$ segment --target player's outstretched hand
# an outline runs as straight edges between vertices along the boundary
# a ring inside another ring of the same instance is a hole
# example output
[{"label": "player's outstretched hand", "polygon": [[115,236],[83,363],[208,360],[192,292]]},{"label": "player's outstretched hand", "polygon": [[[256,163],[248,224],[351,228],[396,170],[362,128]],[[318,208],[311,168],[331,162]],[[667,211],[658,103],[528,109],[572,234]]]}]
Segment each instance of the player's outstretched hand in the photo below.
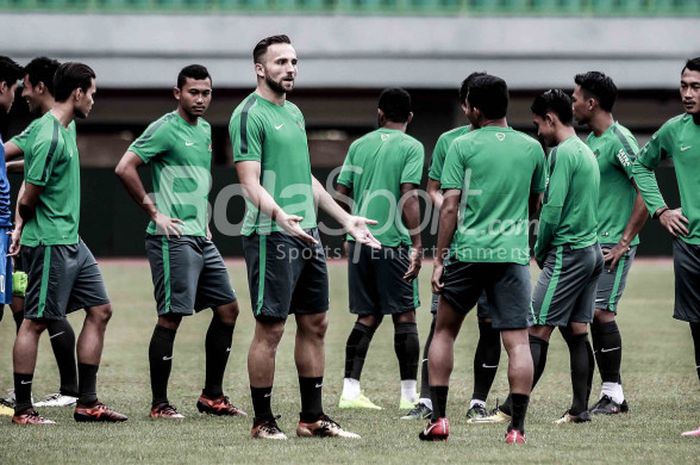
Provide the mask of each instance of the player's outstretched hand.
[{"label": "player's outstretched hand", "polygon": [[172,218],[165,215],[161,213],[157,213],[153,220],[156,225],[157,234],[158,233],[166,234],[165,235],[168,239],[172,236],[179,238],[182,233],[182,228],[184,224],[182,220],[176,218]]},{"label": "player's outstretched hand", "polygon": [[291,235],[300,239],[310,245],[314,245],[319,242],[312,236],[307,233],[301,228],[300,224],[303,219],[304,218],[296,215],[289,215],[283,212],[276,220],[277,224],[284,229],[284,231]]},{"label": "player's outstretched hand", "polygon": [[14,257],[18,256],[21,249],[20,241],[21,235],[21,229],[15,228],[11,231],[7,231],[10,236],[10,245],[8,251],[8,256]]},{"label": "player's outstretched hand", "polygon": [[686,226],[690,221],[682,214],[681,208],[676,209],[669,209],[664,211],[659,217],[660,222],[674,237],[678,237],[680,235],[684,236],[688,234],[688,230]]},{"label": "player's outstretched hand", "polygon": [[432,276],[431,281],[432,289],[433,293],[437,294],[441,294],[444,287],[444,283],[442,282],[442,278],[444,267],[443,262],[435,262]]},{"label": "player's outstretched hand", "polygon": [[630,250],[629,246],[618,243],[612,248],[603,250],[604,253],[603,258],[609,272],[615,271],[617,265],[620,259]]},{"label": "player's outstretched hand", "polygon": [[349,216],[347,221],[344,226],[348,233],[355,238],[356,242],[363,244],[375,249],[381,249],[381,243],[372,235],[367,226],[370,225],[376,225],[377,221],[358,216]]},{"label": "player's outstretched hand", "polygon": [[409,266],[406,273],[404,274],[403,279],[411,283],[418,275],[422,265],[422,251],[415,248],[411,248],[409,254]]}]

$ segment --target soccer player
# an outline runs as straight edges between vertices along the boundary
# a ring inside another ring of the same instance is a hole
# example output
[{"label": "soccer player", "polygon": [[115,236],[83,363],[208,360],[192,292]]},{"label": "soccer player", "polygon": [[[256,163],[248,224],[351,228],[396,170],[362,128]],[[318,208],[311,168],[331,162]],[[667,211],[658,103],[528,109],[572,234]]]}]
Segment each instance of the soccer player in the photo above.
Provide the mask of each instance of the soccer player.
[{"label": "soccer player", "polygon": [[[78,384],[75,354],[75,335],[72,327],[66,318],[46,321],[51,344],[59,371],[60,386],[58,391],[47,396],[40,401],[33,404],[37,407],[59,407],[75,405],[78,395]],[[40,116],[48,112],[54,106],[54,73],[61,63],[46,57],[38,57],[29,62],[24,71],[22,96],[27,102],[30,112]],[[11,160],[25,155],[31,159],[29,152],[33,147],[41,119],[37,118],[21,133],[5,143],[6,160]],[[18,331],[24,316],[24,295],[21,289],[14,289],[13,301],[11,306]],[[25,268],[20,256],[16,256],[15,261],[15,281],[24,279],[26,289],[26,279]],[[75,123],[71,121],[69,130],[74,130]],[[21,221],[21,216],[16,214],[16,222]],[[19,198],[25,186],[21,186]],[[14,405],[14,392],[11,401]]]},{"label": "soccer player", "polygon": [[422,242],[420,230],[420,212],[416,190],[421,181],[424,162],[424,148],[420,142],[405,133],[413,117],[410,95],[404,89],[388,88],[381,93],[378,103],[378,129],[356,140],[350,147],[338,179],[337,191],[341,198],[354,201],[352,209],[353,213],[383,220],[378,225],[368,228],[383,247],[378,250],[365,245],[358,245],[349,237],[348,256],[349,311],[358,317],[346,343],[345,376],[339,408],[362,408],[381,409],[361,393],[360,380],[363,366],[372,337],[385,316],[390,315],[394,324],[394,346],[399,365],[401,384],[399,409],[412,409],[416,403],[416,386],[418,359],[420,350],[415,312],[419,305],[417,276],[422,262]]},{"label": "soccer player", "polygon": [[25,154],[25,189],[18,203],[22,222],[18,222],[12,237],[11,254],[16,255],[21,247],[22,259],[27,266],[28,280],[24,318],[14,345],[14,376],[16,399],[14,424],[50,424],[54,422],[40,416],[31,405],[31,389],[39,339],[49,320],[64,319],[67,313],[81,308],[85,308],[86,316],[77,344],[79,382],[77,403],[74,412],[75,421],[123,422],[128,418],[98,401],[96,393],[96,379],[102,352],[105,331],[112,312],[100,270],[92,254],[78,235],[80,208],[80,164],[75,130],[71,123],[74,119],[87,117],[94,103],[93,96],[96,90],[94,71],[84,63],[64,63],[57,70],[54,78],[55,104],[38,122],[37,133],[31,148]]},{"label": "soccer player", "polygon": [[464,318],[484,291],[490,304],[489,313],[494,329],[499,330],[509,358],[508,373],[513,402],[513,416],[506,435],[506,443],[521,444],[525,442],[524,421],[529,400],[533,369],[529,346],[527,329],[531,324],[528,230],[529,210],[535,209],[545,188],[546,169],[543,150],[537,141],[509,127],[506,118],[509,97],[506,82],[496,76],[484,75],[476,78],[470,83],[467,98],[467,117],[474,126],[479,128],[455,140],[450,147],[440,181],[444,192],[432,282],[433,292],[440,294],[435,331],[429,353],[430,386],[433,409],[431,420],[419,436],[423,440],[445,440],[449,435],[449,425],[446,414],[449,379],[453,366],[454,344]]},{"label": "soccer player", "polygon": [[[0,284],[0,320],[4,311],[4,305],[12,303],[12,262],[8,255],[10,240],[10,234],[12,230],[10,200],[10,187],[4,163],[0,163]],[[18,83],[23,74],[23,68],[7,56],[0,56],[0,112],[8,114],[13,104]],[[0,407],[0,414],[5,415],[11,414],[11,409],[3,403]],[[0,156],[5,157],[2,140],[0,136]]]},{"label": "soccer player", "polygon": [[[174,339],[183,317],[208,308],[214,310],[205,340],[206,369],[204,388],[196,404],[199,412],[229,416],[246,416],[245,412],[231,404],[222,389],[224,373],[231,349],[234,326],[239,312],[237,303],[223,259],[212,241],[208,225],[208,195],[211,185],[211,126],[204,118],[212,97],[212,80],[206,68],[196,64],[185,67],[179,72],[173,94],[178,103],[176,110],[166,114],[154,122],[130,146],[120,161],[115,171],[131,196],[151,218],[147,231],[145,246],[151,269],[158,317],[149,345],[149,357],[152,398],[151,418],[178,419],[184,418],[168,400],[167,388],[172,366]],[[155,200],[148,196],[137,171],[143,164],[151,164]]]},{"label": "soccer player", "polygon": [[[681,72],[680,94],[685,113],[666,121],[642,149],[633,167],[633,175],[650,214],[659,221],[673,237],[675,288],[674,318],[689,323],[694,344],[696,371],[700,379],[700,205],[698,201],[698,184],[700,180],[700,165],[697,160],[700,155],[700,56],[687,61]],[[653,172],[663,159],[673,159],[681,200],[681,208],[669,209],[660,191]],[[700,428],[683,433],[682,435],[700,437]]]},{"label": "soccer player", "polygon": [[[488,304],[483,294],[477,305],[479,337],[473,363],[474,375],[474,383],[472,397],[466,415],[470,423],[489,416],[486,407],[486,399],[495,378],[499,363],[501,350],[500,332],[492,328],[491,321],[488,317]],[[453,141],[459,137],[478,127],[469,124],[455,128],[444,133],[440,136],[433,151],[430,168],[428,175],[427,192],[436,211],[440,210],[443,200],[443,196],[440,181],[442,170],[448,150]],[[432,402],[430,398],[430,391],[428,361],[429,350],[435,327],[435,316],[437,312],[439,294],[432,294],[431,312],[433,316],[429,332],[423,351],[423,359],[421,365],[421,380],[420,397],[415,407],[401,419],[428,419],[432,413]],[[474,72],[464,79],[459,90],[459,101],[462,111],[466,114],[467,104],[466,100],[469,84],[474,78],[487,74],[482,72]]]},{"label": "soccer player", "polygon": [[593,71],[575,76],[576,85],[572,97],[574,117],[579,124],[585,124],[591,131],[586,142],[596,157],[600,172],[600,195],[597,208],[598,224],[598,240],[604,253],[605,268],[597,283],[594,318],[591,328],[594,353],[602,381],[600,400],[589,411],[594,414],[615,414],[629,411],[621,384],[620,369],[622,357],[622,341],[616,319],[618,303],[624,291],[628,273],[635,255],[639,240],[638,235],[647,220],[647,211],[641,196],[637,193],[632,176],[632,165],[639,149],[637,142],[629,130],[613,119],[612,110],[616,99],[617,89],[612,79],[601,72]]},{"label": "soccer player", "polygon": [[286,439],[270,409],[275,367],[275,357],[288,315],[294,313],[297,325],[295,356],[301,395],[301,412],[296,431],[298,436],[330,436],[355,438],[359,435],[344,430],[323,412],[322,393],[324,366],[324,339],[328,322],[326,314],[329,307],[328,282],[325,253],[320,243],[317,228],[315,204],[328,213],[359,243],[381,247],[366,226],[377,222],[348,214],[340,207],[312,175],[303,115],[297,106],[287,100],[285,95],[293,89],[297,73],[297,55],[287,35],[276,35],[260,40],[253,51],[257,88],[233,111],[229,127],[237,173],[246,197],[247,209],[242,232],[252,307],[256,321],[255,331],[248,355],[248,367],[255,418],[251,432],[253,438]]}]

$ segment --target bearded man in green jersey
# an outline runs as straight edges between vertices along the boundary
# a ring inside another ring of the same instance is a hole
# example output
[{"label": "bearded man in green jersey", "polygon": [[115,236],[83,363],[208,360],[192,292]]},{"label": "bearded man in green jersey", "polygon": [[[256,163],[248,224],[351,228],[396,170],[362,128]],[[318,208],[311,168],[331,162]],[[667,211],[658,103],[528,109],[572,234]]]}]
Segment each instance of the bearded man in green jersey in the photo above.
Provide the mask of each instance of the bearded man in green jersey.
[{"label": "bearded man in green jersey", "polygon": [[[48,320],[48,333],[59,371],[60,383],[59,390],[34,403],[35,407],[53,407],[72,406],[77,402],[78,388],[77,370],[75,356],[75,334],[68,320],[64,319]],[[54,76],[60,62],[46,57],[38,57],[29,62],[24,71],[22,96],[26,101],[31,113],[42,116],[54,106]],[[5,143],[6,160],[12,160],[21,157],[32,158],[30,151],[36,138],[41,119],[37,118],[23,131]],[[24,316],[24,293],[21,288],[13,290],[12,310],[18,331]],[[12,277],[19,282],[24,281],[26,287],[25,265],[20,255],[15,257],[15,271]],[[8,168],[23,169],[24,160],[8,161]],[[5,401],[14,405],[14,393]],[[21,220],[21,215],[15,214],[16,226]],[[23,183],[18,195],[20,199],[24,190]],[[15,231],[21,231],[21,224]],[[72,127],[76,124],[71,122]]]},{"label": "bearded man in green jersey", "polygon": [[638,151],[638,144],[632,133],[613,118],[612,111],[617,95],[617,88],[611,78],[600,72],[593,71],[575,76],[576,85],[572,97],[574,117],[579,124],[584,124],[593,131],[588,135],[586,142],[596,157],[600,171],[600,194],[597,211],[598,217],[598,239],[604,254],[606,266],[597,283],[594,319],[591,329],[594,352],[602,382],[600,399],[591,409],[592,414],[615,414],[628,411],[628,405],[623,393],[620,374],[622,355],[622,340],[616,320],[618,303],[624,291],[629,270],[634,259],[639,241],[638,234],[646,222],[647,211],[641,196],[636,190],[632,174],[632,166]]},{"label": "bearded man in green jersey", "polygon": [[449,148],[440,182],[445,193],[440,215],[437,249],[432,280],[433,291],[440,295],[435,330],[429,354],[430,389],[433,408],[431,420],[419,436],[422,441],[446,440],[450,434],[446,413],[449,379],[453,366],[454,344],[465,317],[484,292],[489,302],[489,313],[494,329],[499,330],[509,358],[508,374],[512,396],[512,417],[504,440],[509,444],[521,444],[525,442],[524,422],[529,400],[533,369],[527,329],[533,322],[530,307],[531,289],[529,267],[530,258],[528,240],[529,211],[537,208],[545,187],[546,171],[543,149],[536,140],[509,127],[506,118],[509,97],[506,82],[497,77],[486,75],[475,78],[470,85],[467,97],[467,117],[478,128],[456,139]]},{"label": "bearded man in green jersey", "polygon": [[251,433],[252,438],[271,439],[286,439],[272,412],[271,403],[276,351],[284,331],[285,321],[290,313],[294,313],[297,326],[295,354],[301,398],[301,410],[296,432],[301,438],[310,436],[356,438],[360,436],[344,430],[323,412],[322,395],[324,367],[324,340],[328,322],[326,314],[329,308],[328,283],[325,252],[320,243],[316,218],[316,205],[328,213],[359,243],[379,248],[380,244],[366,227],[377,222],[346,213],[312,175],[303,115],[297,106],[286,99],[287,93],[294,89],[298,60],[295,50],[286,34],[264,38],[253,49],[253,59],[257,82],[256,88],[233,112],[229,125],[236,170],[246,198],[246,214],[243,225],[243,245],[248,274],[252,308],[256,321],[255,331],[248,355],[248,370],[255,417]]},{"label": "bearded man in green jersey", "polygon": [[102,422],[122,422],[128,418],[99,402],[96,392],[96,380],[102,352],[106,327],[112,313],[101,272],[91,252],[78,235],[80,211],[80,164],[75,129],[71,124],[75,118],[86,118],[93,106],[96,88],[94,71],[86,65],[79,63],[65,63],[57,69],[54,79],[56,104],[40,120],[37,135],[30,151],[25,154],[25,189],[18,202],[21,219],[20,231],[13,235],[11,254],[16,255],[20,250],[29,276],[25,307],[25,319],[20,328],[14,347],[14,373],[16,400],[13,422],[19,424],[49,424],[53,422],[42,417],[32,408],[31,389],[39,339],[49,320],[65,319],[66,313],[83,308],[87,314],[77,343],[78,365],[78,399],[74,414],[75,421]]},{"label": "bearded man in green jersey", "polygon": [[348,237],[348,283],[350,312],[358,316],[347,340],[343,389],[338,408],[360,408],[381,409],[363,394],[360,388],[360,376],[372,337],[385,316],[391,316],[394,324],[394,346],[399,365],[401,390],[399,408],[409,410],[415,407],[419,342],[415,314],[419,306],[417,277],[422,263],[422,242],[420,228],[420,211],[416,189],[421,181],[424,162],[424,147],[418,140],[405,133],[413,117],[410,95],[404,89],[388,88],[381,93],[378,103],[378,129],[358,139],[350,146],[337,182],[341,205],[348,209],[351,199],[353,213],[382,219],[377,226],[370,226],[370,230],[382,245],[380,250],[355,243],[354,238]]},{"label": "bearded man in green jersey", "polygon": [[[196,405],[200,412],[223,416],[246,416],[244,412],[231,404],[222,387],[225,368],[231,351],[234,326],[239,312],[236,298],[222,257],[212,241],[208,223],[208,195],[211,185],[211,126],[203,117],[212,99],[212,80],[207,69],[200,65],[190,65],[180,71],[173,93],[178,105],[176,110],[166,114],[151,124],[131,145],[116,168],[116,172],[131,196],[151,218],[146,234],[146,250],[151,268],[158,318],[149,346],[149,359],[152,396],[150,418],[175,419],[184,418],[170,402],[167,395],[167,386],[172,366],[174,339],[183,317],[208,308],[213,312],[205,340],[206,372],[204,387]],[[152,166],[154,200],[148,196],[137,171],[144,163]]]},{"label": "bearded man in green jersey", "polygon": [[[696,371],[700,379],[700,192],[698,188],[700,184],[700,56],[687,61],[681,72],[680,95],[685,112],[667,121],[652,137],[642,149],[633,167],[633,174],[652,218],[656,218],[673,237],[673,247],[675,282],[675,293],[674,318],[689,323],[694,344]],[[681,208],[672,209],[668,207],[660,191],[653,172],[663,159],[672,159],[681,199]],[[700,428],[682,434],[700,437]]]}]

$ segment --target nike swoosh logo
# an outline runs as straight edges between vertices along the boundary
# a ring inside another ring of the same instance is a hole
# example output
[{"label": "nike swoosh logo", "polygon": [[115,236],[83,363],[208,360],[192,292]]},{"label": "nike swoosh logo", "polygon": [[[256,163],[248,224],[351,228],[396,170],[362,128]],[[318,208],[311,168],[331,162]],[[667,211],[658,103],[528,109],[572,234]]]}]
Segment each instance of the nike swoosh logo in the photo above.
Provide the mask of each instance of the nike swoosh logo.
[{"label": "nike swoosh logo", "polygon": [[486,369],[491,369],[498,368],[498,365],[491,366],[491,365],[482,364],[482,367]]},{"label": "nike swoosh logo", "polygon": [[426,358],[422,360],[422,363],[428,362],[429,360],[430,359]]},{"label": "nike swoosh logo", "polygon": [[322,382],[321,384],[315,384],[315,388],[322,388],[323,386]]},{"label": "nike swoosh logo", "polygon": [[59,332],[49,336],[49,339],[52,339],[61,335],[65,333],[65,331],[61,331]]},{"label": "nike swoosh logo", "polygon": [[281,129],[284,125],[284,123],[282,123],[282,124],[274,126],[275,130],[277,130]]},{"label": "nike swoosh logo", "polygon": [[173,359],[173,358],[172,354],[171,356],[167,357],[169,356],[163,356],[162,359],[164,361],[168,361]]},{"label": "nike swoosh logo", "polygon": [[25,385],[32,384],[32,381],[27,381],[26,383],[23,379],[21,382],[20,380],[20,384]]},{"label": "nike swoosh logo", "polygon": [[226,350],[227,353],[231,352],[231,347],[228,347]]},{"label": "nike swoosh logo", "polygon": [[271,393],[268,393],[264,395],[264,398],[268,398],[271,397]]},{"label": "nike swoosh logo", "polygon": [[691,148],[693,147],[691,146],[681,146],[680,149],[681,152],[684,152],[690,149]]},{"label": "nike swoosh logo", "polygon": [[190,147],[194,145],[194,142],[185,142],[185,146],[188,147]]},{"label": "nike swoosh logo", "polygon": [[611,348],[609,349],[602,348],[601,347],[600,352],[605,353],[614,351],[619,350],[622,348],[618,346],[618,347]]}]

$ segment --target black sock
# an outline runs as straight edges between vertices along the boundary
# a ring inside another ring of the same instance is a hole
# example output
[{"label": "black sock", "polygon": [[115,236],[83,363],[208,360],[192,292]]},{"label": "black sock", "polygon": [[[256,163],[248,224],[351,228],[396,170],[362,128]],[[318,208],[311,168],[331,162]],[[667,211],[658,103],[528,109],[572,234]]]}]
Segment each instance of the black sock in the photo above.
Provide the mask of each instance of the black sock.
[{"label": "black sock", "polygon": [[696,369],[699,380],[700,378],[700,322],[691,322],[690,325],[694,346],[695,361],[696,365]]},{"label": "black sock", "polygon": [[614,320],[607,323],[591,325],[591,334],[595,351],[595,359],[597,363],[602,382],[620,383],[620,370],[622,355],[622,342],[621,337],[617,323]]},{"label": "black sock", "polygon": [[512,410],[512,414],[511,423],[508,429],[514,429],[519,431],[524,434],[525,430],[524,428],[525,418],[529,401],[529,396],[525,394],[511,394]]},{"label": "black sock", "polygon": [[345,374],[345,378],[360,380],[361,374],[370,343],[374,334],[375,329],[362,324],[358,322],[356,322],[348,338],[346,345]]},{"label": "black sock", "polygon": [[429,370],[428,365],[428,356],[431,342],[434,334],[435,328],[436,317],[434,314],[433,316],[428,336],[426,340],[423,352],[423,357],[421,363],[421,379],[420,398],[430,398]]},{"label": "black sock", "polygon": [[416,322],[395,323],[394,345],[395,353],[399,362],[400,376],[400,380],[417,380],[418,359],[420,354],[419,340]]},{"label": "black sock", "polygon": [[[533,359],[534,372],[532,388],[534,388],[541,377],[546,364],[549,342],[534,335],[529,335],[529,340],[530,348]],[[510,393],[509,395],[503,404],[499,407],[502,412],[512,416],[512,399]]]},{"label": "black sock", "polygon": [[501,351],[500,330],[494,330],[490,322],[485,322],[479,321],[479,341],[475,352],[473,365],[474,369],[474,385],[472,399],[480,400],[485,402],[494,381],[497,371],[499,363]]},{"label": "black sock", "polygon": [[570,356],[571,377],[573,394],[572,405],[569,411],[570,415],[577,415],[588,409],[588,403],[590,395],[592,378],[592,373],[594,366],[592,350],[589,342],[587,333],[575,335],[562,331],[569,348]]},{"label": "black sock", "polygon": [[299,382],[301,397],[301,405],[300,420],[306,422],[316,422],[323,414],[322,397],[323,377],[303,377],[299,376]]},{"label": "black sock", "polygon": [[75,334],[72,327],[66,318],[58,320],[51,320],[47,327],[51,344],[59,371],[60,379],[60,394],[77,397],[78,391],[78,381],[75,352]]},{"label": "black sock", "polygon": [[96,385],[97,371],[98,373],[99,366],[90,364],[78,363],[79,381],[79,396],[78,403],[83,406],[92,406],[97,402]]},{"label": "black sock", "polygon": [[446,408],[449,386],[430,386],[432,405],[433,403],[432,421],[436,421],[437,419],[442,418],[446,416]]},{"label": "black sock", "polygon": [[20,413],[32,407],[31,393],[32,391],[33,374],[26,374],[14,373],[14,384],[16,401],[15,406],[15,413]]},{"label": "black sock", "polygon": [[24,319],[24,313],[23,311],[13,312],[13,317],[16,327],[16,332],[18,332],[22,323]]},{"label": "black sock", "polygon": [[205,342],[206,364],[206,371],[205,386],[203,392],[208,398],[216,398],[223,395],[223,389],[222,387],[224,374],[231,349],[234,329],[234,325],[225,325],[215,313],[207,331]]},{"label": "black sock", "polygon": [[176,331],[171,329],[156,325],[153,332],[149,347],[149,355],[150,375],[152,394],[152,405],[154,406],[168,402],[167,390],[168,380],[171,373],[174,342]]},{"label": "black sock", "polygon": [[250,388],[255,418],[255,421],[264,421],[274,419],[271,408],[271,404],[272,386],[258,388],[250,386]]}]

